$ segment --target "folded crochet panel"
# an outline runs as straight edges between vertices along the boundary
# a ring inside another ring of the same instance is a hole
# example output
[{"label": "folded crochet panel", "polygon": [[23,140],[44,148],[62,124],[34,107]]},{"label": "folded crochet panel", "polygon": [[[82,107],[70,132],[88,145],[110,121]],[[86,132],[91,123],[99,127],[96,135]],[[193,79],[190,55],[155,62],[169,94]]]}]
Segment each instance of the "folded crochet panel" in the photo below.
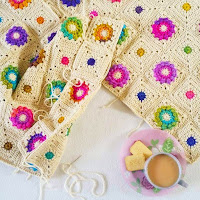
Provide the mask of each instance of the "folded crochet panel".
[{"label": "folded crochet panel", "polygon": [[[107,74],[123,25],[122,21],[108,18],[97,18],[88,25],[88,18],[82,17],[68,17],[60,26],[54,39],[41,50],[38,55],[31,60],[28,68],[22,77],[20,77],[21,64],[15,52],[21,52],[23,47],[13,44],[16,49],[3,56],[0,62],[1,82],[0,86],[2,115],[1,130],[7,134],[1,134],[1,141],[3,146],[1,160],[27,171],[33,170],[33,174],[40,174],[46,178],[50,178],[56,169],[61,158],[70,130],[71,125],[84,110],[91,99],[101,87],[101,83]],[[20,34],[20,41],[27,38],[28,32],[24,24],[20,26],[23,27],[23,34],[17,29],[13,31],[12,35]]]}]

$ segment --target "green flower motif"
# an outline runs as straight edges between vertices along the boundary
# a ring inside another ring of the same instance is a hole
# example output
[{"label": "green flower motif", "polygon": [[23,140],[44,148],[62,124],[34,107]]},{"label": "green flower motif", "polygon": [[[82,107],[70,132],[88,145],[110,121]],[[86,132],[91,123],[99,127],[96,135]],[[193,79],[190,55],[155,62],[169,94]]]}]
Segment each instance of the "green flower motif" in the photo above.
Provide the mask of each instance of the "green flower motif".
[{"label": "green flower motif", "polygon": [[121,45],[125,40],[126,42],[126,38],[129,37],[128,30],[125,24],[122,29],[122,32],[121,33],[117,44]]},{"label": "green flower motif", "polygon": [[69,40],[74,39],[75,41],[80,37],[82,36],[83,30],[82,25],[83,27],[81,20],[80,20],[75,17],[70,17],[66,20],[65,20],[61,26],[61,31],[63,32],[64,36],[64,37],[68,37]]},{"label": "green flower motif", "polygon": [[64,88],[66,84],[65,82],[57,81],[56,82],[55,80],[50,83],[52,84],[48,84],[46,90],[46,96],[47,98],[51,98],[52,100],[52,102],[56,102],[60,96],[60,95]]},{"label": "green flower motif", "polygon": [[186,54],[190,54],[192,52],[192,48],[190,46],[186,46],[184,49],[184,51]]},{"label": "green flower motif", "polygon": [[155,114],[154,113],[155,117],[154,120],[157,124],[158,127],[161,127],[162,130],[168,129],[172,130],[171,129],[176,126],[179,121],[178,116],[178,114],[175,109],[170,106],[163,106],[159,108],[158,108]]},{"label": "green flower motif", "polygon": [[10,65],[2,71],[1,76],[1,81],[4,83],[2,84],[7,86],[7,89],[11,89],[12,88],[13,90],[16,89],[17,85],[19,81],[19,74],[18,67],[14,67],[11,65]]}]

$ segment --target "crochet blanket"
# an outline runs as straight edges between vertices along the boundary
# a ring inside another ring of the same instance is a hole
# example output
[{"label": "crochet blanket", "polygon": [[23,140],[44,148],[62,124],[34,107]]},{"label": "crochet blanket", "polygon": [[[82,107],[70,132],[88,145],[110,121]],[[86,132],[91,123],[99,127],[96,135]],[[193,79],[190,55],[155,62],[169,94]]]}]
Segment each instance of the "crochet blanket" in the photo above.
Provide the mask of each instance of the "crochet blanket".
[{"label": "crochet blanket", "polygon": [[0,31],[1,35],[0,44],[0,70],[1,74],[0,93],[0,126],[1,160],[9,164],[36,175],[50,178],[57,168],[69,135],[72,124],[84,110],[88,103],[98,90],[102,83],[135,113],[153,127],[165,130],[175,136],[184,147],[188,161],[193,163],[200,155],[199,136],[200,117],[199,113],[200,107],[198,103],[199,97],[199,90],[198,86],[200,82],[199,74],[198,57],[199,50],[198,46],[199,30],[199,4],[197,0],[186,1],[159,1],[105,0],[101,1],[87,0],[1,0],[0,5]]}]

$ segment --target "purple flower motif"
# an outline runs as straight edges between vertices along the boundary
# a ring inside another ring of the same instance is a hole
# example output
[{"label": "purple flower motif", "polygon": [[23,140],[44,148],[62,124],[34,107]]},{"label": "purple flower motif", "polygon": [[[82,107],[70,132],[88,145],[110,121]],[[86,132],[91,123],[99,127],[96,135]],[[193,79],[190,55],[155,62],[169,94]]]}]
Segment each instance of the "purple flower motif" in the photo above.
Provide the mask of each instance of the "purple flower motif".
[{"label": "purple flower motif", "polygon": [[174,65],[175,64],[172,64],[168,61],[164,62],[162,62],[156,65],[157,66],[153,69],[154,73],[154,77],[156,78],[156,81],[158,81],[162,84],[165,83],[169,84],[174,81],[177,76],[177,71]]},{"label": "purple flower motif", "polygon": [[113,88],[118,87],[123,87],[126,83],[127,85],[128,80],[130,79],[129,76],[129,72],[126,67],[121,64],[117,64],[119,65],[113,65],[110,69],[108,74],[106,78],[106,82],[107,80],[111,86],[112,84]]},{"label": "purple flower motif", "polygon": [[66,4],[68,8],[70,6],[76,7],[77,4],[81,4],[80,3],[81,0],[61,0],[63,4]]},{"label": "purple flower motif", "polygon": [[148,190],[154,189],[154,186],[150,184],[146,177],[144,176],[141,183],[143,187],[144,187]]},{"label": "purple flower motif", "polygon": [[25,44],[26,42],[27,44],[28,33],[27,35],[26,29],[25,31],[22,27],[18,26],[19,27],[15,26],[11,28],[6,35],[6,42],[9,44],[13,45],[17,45],[18,47]]},{"label": "purple flower motif", "polygon": [[173,37],[172,36],[175,32],[175,26],[172,21],[167,18],[159,18],[159,20],[155,21],[153,25],[152,26],[152,34],[154,34],[154,37],[159,39],[160,40],[164,40],[162,39],[168,40],[169,37]]},{"label": "purple flower motif", "polygon": [[27,152],[30,152],[37,148],[37,146],[38,146],[46,140],[46,136],[47,135],[43,136],[42,132],[38,134],[36,132],[35,135],[31,136],[30,140],[28,140],[28,145],[26,146],[27,150]]},{"label": "purple flower motif", "polygon": [[48,43],[50,43],[53,39],[57,33],[58,32],[55,32],[51,33],[51,34],[48,38]]}]

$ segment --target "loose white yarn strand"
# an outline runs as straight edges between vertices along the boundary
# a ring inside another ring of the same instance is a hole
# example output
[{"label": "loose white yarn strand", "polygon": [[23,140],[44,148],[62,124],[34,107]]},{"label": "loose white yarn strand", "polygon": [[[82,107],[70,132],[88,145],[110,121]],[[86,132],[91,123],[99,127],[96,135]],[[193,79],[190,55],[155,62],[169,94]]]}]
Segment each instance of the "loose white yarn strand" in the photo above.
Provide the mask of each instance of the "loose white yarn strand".
[{"label": "loose white yarn strand", "polygon": [[143,126],[144,120],[141,120],[137,127],[130,131],[127,135],[127,137],[129,137],[140,128],[141,128],[142,124]]},{"label": "loose white yarn strand", "polygon": [[[62,166],[64,173],[66,173],[68,176],[66,180],[65,179],[64,187],[66,191],[71,197],[76,198],[83,199],[81,200],[86,200],[86,198],[80,195],[82,191],[82,183],[87,181],[88,182],[92,182],[91,194],[96,197],[100,197],[104,195],[106,191],[106,182],[105,177],[101,174],[97,172],[91,172],[81,171],[71,172],[72,167],[72,163],[70,164],[63,164]],[[97,190],[99,183],[97,179],[93,178],[88,178],[85,176],[82,175],[85,174],[91,174],[99,177],[101,181],[100,181],[102,184],[102,192],[98,194],[96,190]],[[78,186],[78,191],[75,191],[74,187]],[[74,163],[77,159],[73,162]],[[70,183],[71,181],[71,185]]]}]

